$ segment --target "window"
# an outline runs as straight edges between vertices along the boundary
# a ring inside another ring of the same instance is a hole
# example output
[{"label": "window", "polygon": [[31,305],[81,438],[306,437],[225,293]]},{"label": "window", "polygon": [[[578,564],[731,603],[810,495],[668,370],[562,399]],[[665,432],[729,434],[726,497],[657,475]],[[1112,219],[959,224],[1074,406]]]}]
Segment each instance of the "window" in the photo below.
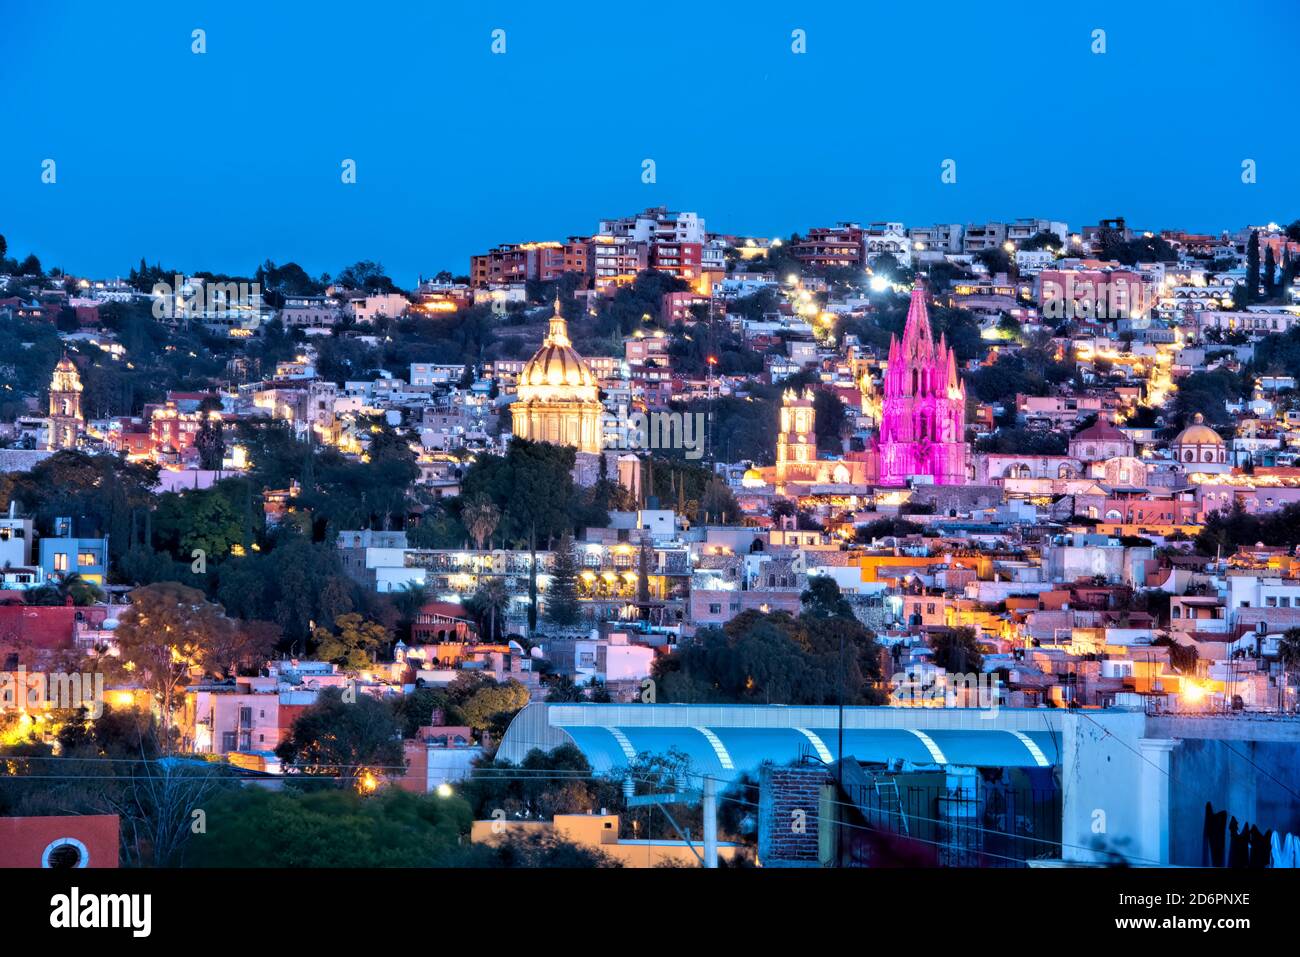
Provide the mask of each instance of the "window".
[{"label": "window", "polygon": [[716,615],[721,614],[722,608],[720,603],[710,603],[709,608],[709,613],[712,615]]},{"label": "window", "polygon": [[68,554],[65,552],[55,552],[53,558],[53,566],[56,571],[66,571],[68,568]]},{"label": "window", "polygon": [[83,568],[95,566],[98,562],[96,553],[91,551],[80,551],[78,554],[78,566]]},{"label": "window", "polygon": [[43,851],[41,861],[41,867],[47,869],[73,869],[84,868],[88,866],[89,858],[88,850],[82,842],[74,838],[59,838],[49,844]]}]

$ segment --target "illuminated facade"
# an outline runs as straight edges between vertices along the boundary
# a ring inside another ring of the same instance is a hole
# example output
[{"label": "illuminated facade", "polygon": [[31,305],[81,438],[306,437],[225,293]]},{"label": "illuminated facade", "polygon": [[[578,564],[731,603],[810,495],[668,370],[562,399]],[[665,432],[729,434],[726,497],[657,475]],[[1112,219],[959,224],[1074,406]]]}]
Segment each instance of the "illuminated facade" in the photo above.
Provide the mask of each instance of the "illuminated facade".
[{"label": "illuminated facade", "polygon": [[783,402],[780,412],[780,430],[777,441],[776,462],[776,476],[779,483],[801,479],[811,481],[816,473],[817,446],[814,425],[814,398],[811,389],[805,389],[801,394],[787,388],[783,396]]},{"label": "illuminated facade", "polygon": [[868,452],[851,453],[840,458],[818,458],[815,422],[815,393],[807,387],[802,392],[785,389],[780,415],[775,466],[748,470],[742,482],[745,488],[753,489],[771,485],[778,494],[798,495],[816,486],[840,486],[868,484],[874,481],[874,456]]},{"label": "illuminated facade", "polygon": [[50,426],[48,436],[48,447],[53,450],[66,449],[75,449],[84,426],[81,404],[81,395],[83,388],[77,369],[71,360],[65,355],[55,367],[49,391],[49,406]]},{"label": "illuminated facade", "polygon": [[580,452],[599,454],[602,449],[602,418],[604,410],[599,398],[597,381],[587,364],[572,346],[558,298],[548,334],[541,347],[525,366],[518,380],[517,397],[511,408],[513,434],[519,438],[575,447]]},{"label": "illuminated facade", "polygon": [[892,337],[884,384],[881,428],[877,443],[880,484],[902,486],[910,480],[923,484],[956,485],[967,481],[969,450],[965,440],[966,388],[958,373],[956,356],[941,335],[937,344],[933,341],[924,286],[919,283],[914,287],[902,341]]}]

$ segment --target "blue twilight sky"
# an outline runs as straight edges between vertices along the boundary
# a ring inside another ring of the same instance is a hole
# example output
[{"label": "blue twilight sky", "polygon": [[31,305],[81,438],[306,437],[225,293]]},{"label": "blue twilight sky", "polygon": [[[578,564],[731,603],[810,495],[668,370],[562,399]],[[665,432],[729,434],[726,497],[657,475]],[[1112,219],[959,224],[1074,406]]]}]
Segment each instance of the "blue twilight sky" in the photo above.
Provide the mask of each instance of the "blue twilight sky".
[{"label": "blue twilight sky", "polygon": [[[1300,217],[1300,127],[1293,113],[1300,6],[1292,0],[1061,2],[721,2],[549,3],[482,0],[256,2],[0,0],[0,228],[14,256],[35,252],[46,265],[99,276],[124,273],[143,256],[171,268],[250,273],[260,260],[296,261],[314,275],[366,258],[382,261],[400,285],[445,268],[465,273],[469,255],[495,244],[592,232],[599,219],[658,205],[699,211],[713,231],[780,236],[841,220],[899,220],[914,225],[1039,215],[1079,225],[1120,214],[1139,227],[1211,230]],[[206,29],[207,54],[191,54],[191,30]],[[490,53],[492,29],[506,29],[506,54]],[[1240,182],[1245,157],[1259,164],[1256,185]],[[357,184],[339,182],[344,158],[357,162]],[[957,184],[940,183],[945,158],[957,161]],[[57,184],[41,184],[41,163],[57,161]],[[794,28],[806,30],[807,54],[790,52]],[[657,162],[657,184],[640,182],[645,157]],[[1106,30],[1106,54],[1090,52],[1094,28]]]}]

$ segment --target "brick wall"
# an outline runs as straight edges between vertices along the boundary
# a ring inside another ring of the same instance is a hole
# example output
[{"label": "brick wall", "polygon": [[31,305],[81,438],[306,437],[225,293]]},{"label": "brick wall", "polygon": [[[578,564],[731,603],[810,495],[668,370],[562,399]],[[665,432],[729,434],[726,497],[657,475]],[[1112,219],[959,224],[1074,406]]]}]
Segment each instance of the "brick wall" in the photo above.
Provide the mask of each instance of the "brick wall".
[{"label": "brick wall", "polygon": [[764,867],[820,867],[819,837],[821,790],[828,782],[826,769],[819,765],[797,765],[788,767],[764,767],[760,777],[759,860]]}]

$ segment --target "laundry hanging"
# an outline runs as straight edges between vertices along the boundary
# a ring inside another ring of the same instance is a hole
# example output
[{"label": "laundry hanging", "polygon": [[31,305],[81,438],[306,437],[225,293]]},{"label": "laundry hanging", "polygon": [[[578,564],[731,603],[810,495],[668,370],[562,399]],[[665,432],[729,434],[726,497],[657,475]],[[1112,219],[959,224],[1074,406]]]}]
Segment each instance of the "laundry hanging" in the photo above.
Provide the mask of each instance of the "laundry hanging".
[{"label": "laundry hanging", "polygon": [[1224,857],[1228,811],[1215,812],[1210,802],[1206,802],[1203,841],[1202,867],[1223,867],[1225,863]]},{"label": "laundry hanging", "polygon": [[1228,841],[1229,847],[1227,864],[1228,868],[1248,868],[1250,861],[1250,839],[1248,829],[1244,827],[1239,828],[1238,821],[1234,817],[1230,819],[1228,830]]},{"label": "laundry hanging", "polygon": [[1274,830],[1271,839],[1271,850],[1269,867],[1274,868],[1295,868],[1300,866],[1300,840],[1294,835],[1289,833],[1283,834]]}]

